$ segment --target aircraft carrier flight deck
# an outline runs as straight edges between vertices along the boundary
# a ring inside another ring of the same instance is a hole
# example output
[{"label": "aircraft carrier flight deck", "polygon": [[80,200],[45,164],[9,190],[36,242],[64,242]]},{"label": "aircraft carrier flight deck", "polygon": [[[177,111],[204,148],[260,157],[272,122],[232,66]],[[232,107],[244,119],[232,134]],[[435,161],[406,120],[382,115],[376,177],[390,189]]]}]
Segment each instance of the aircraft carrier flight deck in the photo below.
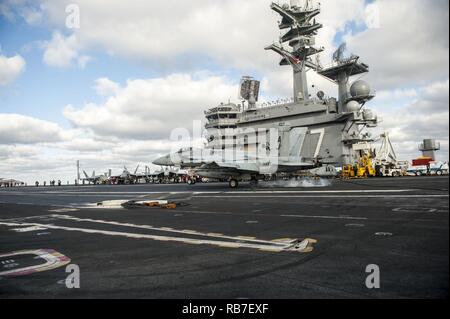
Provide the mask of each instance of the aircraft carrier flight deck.
[{"label": "aircraft carrier flight deck", "polygon": [[[448,298],[449,272],[449,178],[445,177],[378,178],[359,180],[331,180],[318,184],[314,181],[303,181],[293,184],[263,182],[256,186],[244,183],[236,190],[229,189],[227,184],[212,183],[191,185],[148,185],[25,187],[0,189],[0,298],[301,298]],[[76,265],[79,272],[78,289],[67,289],[68,265]],[[368,289],[367,279],[375,264],[379,272],[379,287]],[[138,204],[164,200],[177,206],[147,206]]]}]

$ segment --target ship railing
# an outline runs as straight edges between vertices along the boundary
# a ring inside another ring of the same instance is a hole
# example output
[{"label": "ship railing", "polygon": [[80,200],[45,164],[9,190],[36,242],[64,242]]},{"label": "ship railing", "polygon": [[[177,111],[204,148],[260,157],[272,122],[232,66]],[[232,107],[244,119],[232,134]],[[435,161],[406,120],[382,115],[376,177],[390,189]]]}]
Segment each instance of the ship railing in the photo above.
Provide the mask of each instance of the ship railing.
[{"label": "ship railing", "polygon": [[360,57],[352,54],[350,57],[344,58],[338,61],[334,61],[334,59],[331,63],[324,65],[323,65],[319,68],[319,72],[321,70],[325,70],[339,66],[344,65],[348,63],[356,62],[358,61]]},{"label": "ship railing", "polygon": [[207,115],[215,114],[220,113],[225,113],[223,114],[232,113],[239,113],[240,111],[241,110],[237,107],[229,109],[219,109],[217,108],[204,111],[204,114]]},{"label": "ship railing", "polygon": [[224,118],[226,119],[210,119],[207,124],[212,124],[217,125],[215,124],[224,125],[234,125],[236,124],[238,119],[228,119]]},{"label": "ship railing", "polygon": [[292,98],[287,98],[285,99],[279,99],[274,101],[270,101],[259,103],[257,105],[258,108],[267,108],[277,106],[290,104],[294,103],[294,99]]}]

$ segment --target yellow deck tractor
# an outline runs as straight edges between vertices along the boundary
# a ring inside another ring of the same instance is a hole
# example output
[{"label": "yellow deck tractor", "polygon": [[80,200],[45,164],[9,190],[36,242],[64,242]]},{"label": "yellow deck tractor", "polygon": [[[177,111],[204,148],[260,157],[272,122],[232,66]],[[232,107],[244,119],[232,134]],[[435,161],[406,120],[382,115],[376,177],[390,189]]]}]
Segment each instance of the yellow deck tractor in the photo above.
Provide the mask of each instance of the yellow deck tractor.
[{"label": "yellow deck tractor", "polygon": [[342,173],[342,177],[345,178],[363,178],[374,177],[376,176],[376,172],[374,166],[372,165],[372,161],[370,156],[369,155],[365,155],[360,158],[360,160],[354,165],[347,165],[343,166]]}]

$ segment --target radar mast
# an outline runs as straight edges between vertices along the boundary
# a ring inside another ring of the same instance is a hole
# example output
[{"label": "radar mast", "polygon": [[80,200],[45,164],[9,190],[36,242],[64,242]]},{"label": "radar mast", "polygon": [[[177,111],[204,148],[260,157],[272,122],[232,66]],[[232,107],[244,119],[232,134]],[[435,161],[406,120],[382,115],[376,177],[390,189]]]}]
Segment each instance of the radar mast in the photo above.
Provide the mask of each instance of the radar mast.
[{"label": "radar mast", "polygon": [[[315,43],[315,37],[319,29],[322,28],[322,24],[316,22],[315,18],[320,12],[320,6],[314,6],[311,0],[305,0],[302,7],[300,0],[291,0],[290,5],[286,4],[281,6],[275,3],[271,3],[271,9],[279,14],[282,19],[279,24],[280,30],[289,30],[280,36],[279,43],[275,43],[265,48],[267,50],[272,50],[281,55],[280,65],[289,65],[293,68],[294,96],[294,101],[309,99],[308,87],[306,74],[307,68],[319,70],[319,66],[312,62],[311,56],[321,52],[325,49],[314,47]],[[283,47],[284,42],[290,46],[289,50]]]}]

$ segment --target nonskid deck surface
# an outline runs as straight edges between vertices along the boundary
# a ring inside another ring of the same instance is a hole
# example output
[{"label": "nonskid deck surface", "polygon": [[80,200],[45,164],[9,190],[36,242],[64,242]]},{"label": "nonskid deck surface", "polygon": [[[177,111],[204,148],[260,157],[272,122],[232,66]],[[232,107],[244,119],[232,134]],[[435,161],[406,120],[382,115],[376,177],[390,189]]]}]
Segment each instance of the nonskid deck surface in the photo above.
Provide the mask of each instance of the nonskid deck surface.
[{"label": "nonskid deck surface", "polygon": [[[14,188],[0,190],[0,294],[1,298],[20,297],[102,298],[283,298],[388,297],[423,298],[448,297],[448,177],[422,177],[335,181],[319,185],[283,183],[263,183],[256,187],[244,184],[237,190],[230,190],[226,184],[101,186]],[[93,204],[103,201],[150,200],[162,198],[184,203],[175,209],[145,208],[126,209],[119,207],[99,208]],[[380,289],[367,289],[366,284],[366,267],[373,264],[378,265],[381,273]],[[67,265],[78,264],[80,271],[80,289],[68,289],[65,284]]]}]

